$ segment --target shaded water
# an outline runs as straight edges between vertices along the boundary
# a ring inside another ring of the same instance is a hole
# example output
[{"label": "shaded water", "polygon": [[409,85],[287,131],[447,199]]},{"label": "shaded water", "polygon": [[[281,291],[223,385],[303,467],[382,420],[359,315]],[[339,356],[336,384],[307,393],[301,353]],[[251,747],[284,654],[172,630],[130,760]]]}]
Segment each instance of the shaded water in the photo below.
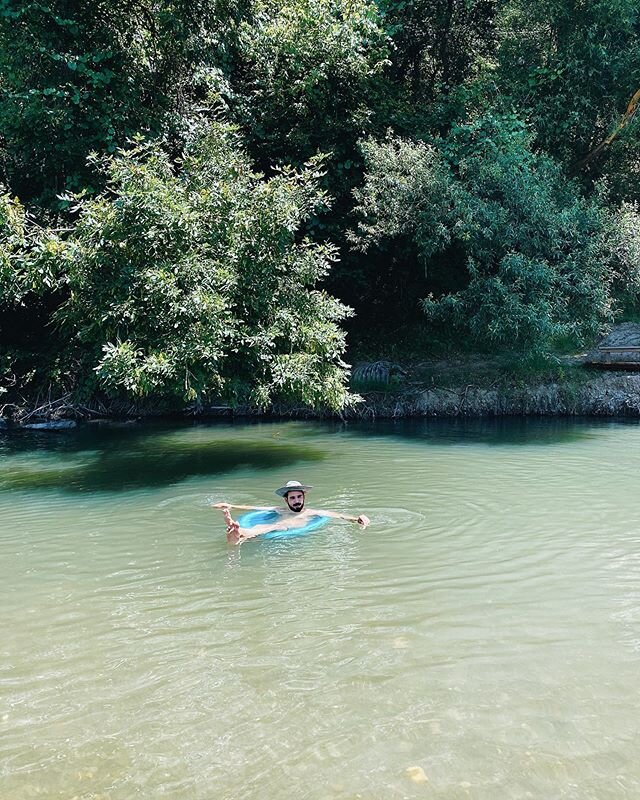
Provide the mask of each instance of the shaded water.
[{"label": "shaded water", "polygon": [[[235,800],[385,800],[397,798],[566,798],[608,800],[640,797],[640,764],[637,758],[637,702],[640,661],[640,427],[635,423],[519,421],[385,423],[346,427],[300,423],[116,429],[0,436],[0,585],[3,625],[0,647],[0,798]],[[291,477],[313,484],[312,505],[371,516],[366,532],[341,521],[301,539],[226,545],[221,517],[207,505],[221,499],[259,505],[278,501],[271,492]]]}]

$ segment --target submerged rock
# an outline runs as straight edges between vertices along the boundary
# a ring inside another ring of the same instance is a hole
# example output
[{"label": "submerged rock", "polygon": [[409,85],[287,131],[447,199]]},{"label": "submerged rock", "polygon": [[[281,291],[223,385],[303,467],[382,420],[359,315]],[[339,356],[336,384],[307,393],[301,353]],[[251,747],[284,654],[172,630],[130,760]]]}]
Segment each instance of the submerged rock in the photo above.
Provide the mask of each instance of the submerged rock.
[{"label": "submerged rock", "polygon": [[52,421],[37,423],[33,423],[23,424],[21,427],[32,430],[56,431],[74,428],[78,425],[74,420],[58,420],[56,421]]},{"label": "submerged rock", "polygon": [[420,784],[424,784],[428,783],[428,778],[425,772],[422,767],[416,765],[408,767],[405,771],[406,775],[415,783]]}]

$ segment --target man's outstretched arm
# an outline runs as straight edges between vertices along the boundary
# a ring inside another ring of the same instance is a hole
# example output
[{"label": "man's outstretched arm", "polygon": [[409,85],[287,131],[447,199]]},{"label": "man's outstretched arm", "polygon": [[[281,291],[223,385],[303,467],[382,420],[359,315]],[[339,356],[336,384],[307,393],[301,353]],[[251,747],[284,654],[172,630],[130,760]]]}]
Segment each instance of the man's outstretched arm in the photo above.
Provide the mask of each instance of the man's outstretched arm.
[{"label": "man's outstretched arm", "polygon": [[220,509],[221,510],[233,508],[243,510],[270,511],[275,510],[275,506],[265,507],[258,507],[254,506],[242,505],[231,503],[224,502],[220,502],[211,505],[212,508]]},{"label": "man's outstretched arm", "polygon": [[336,512],[321,510],[310,510],[310,513],[316,515],[345,520],[355,522],[365,529],[370,523],[369,518],[364,514],[356,516],[344,514]]}]

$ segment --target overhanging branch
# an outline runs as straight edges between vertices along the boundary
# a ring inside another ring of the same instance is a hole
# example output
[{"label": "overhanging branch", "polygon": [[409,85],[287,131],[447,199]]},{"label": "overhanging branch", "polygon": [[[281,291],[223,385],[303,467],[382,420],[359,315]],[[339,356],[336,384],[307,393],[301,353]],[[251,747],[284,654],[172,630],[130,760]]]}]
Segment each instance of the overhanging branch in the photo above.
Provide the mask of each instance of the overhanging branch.
[{"label": "overhanging branch", "polygon": [[627,108],[616,129],[581,161],[579,162],[578,166],[581,170],[585,167],[613,142],[622,131],[626,127],[631,123],[637,111],[640,104],[640,89],[638,89],[632,97],[628,104]]}]

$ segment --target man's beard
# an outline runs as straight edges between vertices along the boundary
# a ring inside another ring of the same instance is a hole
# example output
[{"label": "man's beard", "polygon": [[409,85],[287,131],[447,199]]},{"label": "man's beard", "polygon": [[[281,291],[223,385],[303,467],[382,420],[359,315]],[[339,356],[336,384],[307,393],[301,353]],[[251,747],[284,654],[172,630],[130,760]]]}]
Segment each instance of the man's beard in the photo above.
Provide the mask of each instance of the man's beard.
[{"label": "man's beard", "polygon": [[296,505],[292,504],[289,505],[289,509],[294,512],[298,513],[302,511],[305,503],[301,503]]}]

